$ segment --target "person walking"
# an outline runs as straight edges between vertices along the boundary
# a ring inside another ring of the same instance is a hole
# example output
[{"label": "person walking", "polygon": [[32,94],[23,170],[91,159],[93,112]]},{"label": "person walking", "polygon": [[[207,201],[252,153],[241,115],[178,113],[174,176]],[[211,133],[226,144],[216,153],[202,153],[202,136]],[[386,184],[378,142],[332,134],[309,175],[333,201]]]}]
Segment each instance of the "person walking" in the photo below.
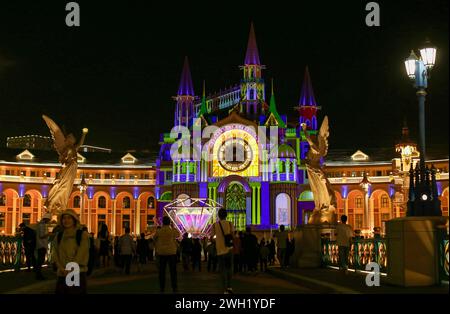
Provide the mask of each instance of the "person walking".
[{"label": "person walking", "polygon": [[269,265],[272,266],[274,265],[275,261],[276,250],[275,247],[275,241],[272,236],[272,238],[269,244],[268,243],[269,253]]},{"label": "person walking", "polygon": [[149,261],[153,261],[154,259],[154,242],[153,238],[149,238],[148,241],[148,245],[149,253],[148,251]]},{"label": "person walking", "polygon": [[286,258],[288,239],[288,233],[285,229],[285,225],[280,225],[278,233],[277,231],[274,236],[277,240],[277,257],[279,262],[282,269],[286,266]]},{"label": "person walking", "polygon": [[109,242],[110,244],[109,238],[109,234],[107,225],[104,223],[102,223],[99,231],[97,235],[97,237],[99,240],[99,253],[101,265],[102,267],[106,267],[109,266]]},{"label": "person walking", "polygon": [[220,208],[218,212],[219,221],[215,222],[211,230],[211,236],[216,238],[216,246],[217,254],[224,292],[226,294],[233,294],[232,286],[233,264],[233,253],[232,255],[233,242],[232,242],[234,231],[234,227],[232,223],[226,220],[227,212],[224,208]]},{"label": "person walking", "polygon": [[145,233],[141,233],[141,238],[137,240],[137,245],[138,265],[138,271],[142,271],[145,264],[146,264],[148,255],[148,242],[145,238]]},{"label": "person walking", "polygon": [[208,237],[203,237],[201,243],[203,251],[204,258],[204,262],[207,262],[208,258],[207,250],[208,246]]},{"label": "person walking", "polygon": [[122,268],[121,261],[120,253],[119,240],[119,236],[115,236],[114,241],[114,261],[115,267],[119,268],[120,269]]},{"label": "person walking", "polygon": [[341,222],[337,224],[336,229],[336,242],[338,246],[339,258],[340,269],[346,274],[348,273],[348,263],[349,249],[353,235],[353,230],[351,226],[347,224],[347,216],[342,214],[341,218]]},{"label": "person walking", "polygon": [[35,252],[36,246],[36,232],[32,228],[28,226],[24,223],[21,223],[19,226],[22,234],[24,250],[26,259],[27,271],[30,272],[32,267],[34,268],[36,264]]},{"label": "person walking", "polygon": [[210,240],[210,241],[207,247],[207,268],[208,272],[216,272],[217,266],[217,258],[216,241],[215,239],[211,237]]},{"label": "person walking", "polygon": [[126,226],[125,230],[125,234],[120,237],[119,240],[119,250],[121,258],[122,265],[122,269],[124,270],[126,275],[130,275],[130,270],[131,262],[133,254],[135,254],[135,248],[133,239],[130,234],[130,228]]},{"label": "person walking", "polygon": [[238,232],[236,230],[234,233],[233,245],[234,243],[233,250],[233,269],[235,274],[241,269],[241,265],[240,267],[241,261],[241,255],[240,257],[241,249],[241,239]]},{"label": "person walking", "polygon": [[45,280],[45,278],[42,274],[42,266],[44,263],[48,248],[48,241],[49,235],[48,230],[48,226],[47,226],[50,221],[52,216],[51,213],[47,212],[43,216],[41,220],[38,224],[36,232],[36,246],[37,254],[35,271],[37,280]]},{"label": "person walking", "polygon": [[260,259],[260,268],[261,272],[263,272],[267,271],[268,259],[268,257],[270,252],[268,247],[264,239],[262,239],[260,243],[259,255]]},{"label": "person walking", "polygon": [[183,233],[183,238],[180,244],[181,256],[184,271],[188,271],[190,267],[192,255],[193,245],[192,240],[189,238],[187,233]]},{"label": "person walking", "polygon": [[257,238],[253,233],[252,235],[251,229],[250,227],[246,227],[246,231],[243,244],[244,244],[244,250],[245,258],[247,265],[247,270],[252,273],[256,272],[257,264],[259,257],[258,242]]},{"label": "person walking", "polygon": [[[57,233],[53,243],[52,257],[57,267],[57,281],[55,290],[56,294],[86,294],[88,265],[89,261],[89,237],[88,233],[80,228],[79,220],[78,216],[73,209],[67,209],[60,214],[59,223],[63,229]],[[68,263],[76,263],[79,268],[79,285],[67,285],[68,276],[74,269],[69,267]]]},{"label": "person walking", "polygon": [[163,226],[155,232],[154,238],[156,249],[156,253],[158,257],[159,261],[159,276],[160,292],[163,293],[165,289],[166,267],[168,264],[170,273],[171,283],[172,289],[174,293],[178,293],[177,280],[177,273],[176,269],[177,257],[177,239],[180,235],[178,231],[170,225],[171,221],[168,216],[163,216]]},{"label": "person walking", "polygon": [[201,257],[202,247],[200,241],[200,239],[196,238],[195,238],[193,243],[192,254],[192,270],[195,271],[195,269],[198,265],[198,270],[201,271]]}]

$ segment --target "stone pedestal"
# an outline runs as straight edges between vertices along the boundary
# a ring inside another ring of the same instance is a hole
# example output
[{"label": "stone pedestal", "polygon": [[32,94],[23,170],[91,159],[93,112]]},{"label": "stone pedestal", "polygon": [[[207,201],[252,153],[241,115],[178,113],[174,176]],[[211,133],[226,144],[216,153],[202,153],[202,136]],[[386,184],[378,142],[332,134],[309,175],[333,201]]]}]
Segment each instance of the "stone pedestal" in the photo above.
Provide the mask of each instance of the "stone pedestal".
[{"label": "stone pedestal", "polygon": [[306,225],[298,226],[294,232],[295,246],[294,256],[291,261],[291,265],[294,267],[303,268],[317,268],[321,266],[321,240],[322,234],[330,234],[333,240],[334,238],[334,225],[320,225],[308,224]]},{"label": "stone pedestal", "polygon": [[388,259],[387,270],[387,282],[391,284],[403,286],[429,286],[439,284],[439,248],[440,232],[442,232],[442,225],[446,224],[448,217],[403,217],[390,220],[386,222],[387,255]]}]

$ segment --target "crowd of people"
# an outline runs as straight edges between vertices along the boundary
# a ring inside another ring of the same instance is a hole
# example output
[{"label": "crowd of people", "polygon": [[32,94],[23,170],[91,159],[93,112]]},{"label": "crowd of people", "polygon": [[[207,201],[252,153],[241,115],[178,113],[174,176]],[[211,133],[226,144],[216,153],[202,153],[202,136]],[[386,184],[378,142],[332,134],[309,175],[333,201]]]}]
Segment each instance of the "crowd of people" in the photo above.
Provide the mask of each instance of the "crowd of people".
[{"label": "crowd of people", "polygon": [[[56,293],[86,293],[86,284],[87,278],[95,268],[114,266],[125,275],[129,275],[133,264],[137,265],[137,272],[142,272],[146,263],[155,261],[159,273],[160,291],[165,292],[166,268],[169,268],[172,290],[178,292],[176,264],[181,262],[184,271],[202,272],[202,262],[206,263],[208,272],[217,272],[221,274],[225,293],[232,293],[231,279],[234,274],[254,274],[267,271],[268,266],[279,264],[281,268],[288,267],[295,248],[295,243],[283,225],[268,239],[258,239],[249,226],[245,231],[236,231],[232,223],[226,220],[227,212],[222,208],[218,213],[219,220],[212,226],[210,234],[203,238],[192,238],[187,234],[180,235],[177,228],[173,227],[168,216],[163,217],[162,226],[157,226],[155,232],[147,234],[143,233],[138,237],[130,234],[130,228],[125,228],[125,233],[121,236],[111,237],[106,224],[100,226],[98,234],[88,233],[86,227],[80,225],[78,215],[71,209],[67,209],[58,218],[58,224],[50,234],[47,229],[52,215],[46,213],[34,229],[24,224],[19,225],[22,238],[28,271],[32,266],[38,280],[45,279],[41,270],[51,242],[50,260],[57,275]],[[341,267],[346,273],[349,241],[353,235],[351,226],[346,225],[346,216],[341,216],[342,223],[336,227],[337,239],[342,263]],[[76,262],[80,267],[80,285],[74,287],[66,285],[66,276],[70,271],[65,268],[69,262]]]}]

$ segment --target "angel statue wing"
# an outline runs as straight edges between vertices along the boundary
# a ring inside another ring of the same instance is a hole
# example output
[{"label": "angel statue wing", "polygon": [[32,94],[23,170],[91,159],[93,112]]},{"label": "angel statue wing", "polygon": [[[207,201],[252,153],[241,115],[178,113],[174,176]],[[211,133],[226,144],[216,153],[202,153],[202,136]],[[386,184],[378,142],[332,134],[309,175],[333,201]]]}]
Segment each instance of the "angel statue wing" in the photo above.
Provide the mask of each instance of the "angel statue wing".
[{"label": "angel statue wing", "polygon": [[50,130],[50,132],[52,136],[54,144],[54,146],[56,150],[60,156],[62,155],[65,147],[66,146],[65,137],[63,133],[59,127],[52,119],[45,115],[42,115],[43,118]]},{"label": "angel statue wing", "polygon": [[328,151],[328,145],[329,129],[328,118],[329,117],[325,116],[321,125],[318,136],[318,140],[319,152],[321,156],[326,156]]}]

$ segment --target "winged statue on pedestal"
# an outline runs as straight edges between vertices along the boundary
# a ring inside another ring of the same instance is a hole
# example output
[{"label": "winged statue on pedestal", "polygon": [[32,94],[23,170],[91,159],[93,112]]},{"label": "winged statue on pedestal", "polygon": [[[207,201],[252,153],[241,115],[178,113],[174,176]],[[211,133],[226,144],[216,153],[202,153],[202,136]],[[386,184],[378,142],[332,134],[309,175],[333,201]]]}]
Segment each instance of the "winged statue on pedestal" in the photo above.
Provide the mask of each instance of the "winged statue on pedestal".
[{"label": "winged statue on pedestal", "polygon": [[304,132],[306,139],[310,146],[306,158],[306,165],[310,187],[313,194],[315,204],[315,208],[307,223],[311,224],[319,224],[328,223],[333,224],[337,221],[335,212],[336,206],[336,196],[328,179],[322,168],[322,158],[326,156],[328,151],[328,144],[329,130],[328,117],[325,116],[317,136],[312,137],[307,130],[307,125],[304,123],[300,124]]},{"label": "winged statue on pedestal", "polygon": [[58,178],[55,180],[46,200],[44,205],[45,211],[55,215],[66,209],[70,195],[72,191],[74,181],[76,177],[78,164],[77,161],[77,151],[83,143],[88,130],[87,128],[83,128],[81,140],[77,143],[73,134],[69,134],[66,136],[59,127],[52,119],[43,114],[43,118],[50,130],[55,148],[59,156],[59,161],[62,165]]}]

